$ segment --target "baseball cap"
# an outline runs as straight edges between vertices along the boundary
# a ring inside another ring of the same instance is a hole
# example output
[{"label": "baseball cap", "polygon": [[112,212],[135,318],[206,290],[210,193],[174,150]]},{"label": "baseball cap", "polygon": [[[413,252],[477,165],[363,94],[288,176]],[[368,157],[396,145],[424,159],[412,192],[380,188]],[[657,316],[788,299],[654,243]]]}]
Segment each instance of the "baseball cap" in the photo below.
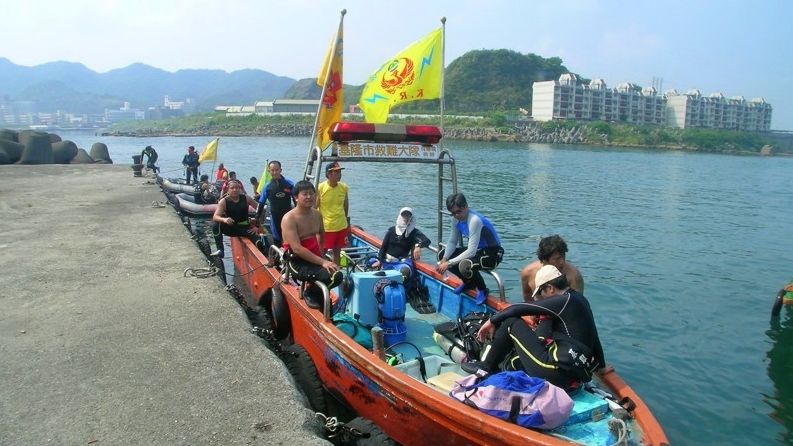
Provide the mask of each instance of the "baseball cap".
[{"label": "baseball cap", "polygon": [[340,166],[339,162],[334,161],[334,162],[327,164],[325,170],[326,174],[332,170],[344,170],[344,168]]},{"label": "baseball cap", "polygon": [[535,276],[535,288],[531,298],[535,298],[539,293],[540,289],[549,282],[563,275],[555,266],[551,265],[543,265],[538,271]]}]

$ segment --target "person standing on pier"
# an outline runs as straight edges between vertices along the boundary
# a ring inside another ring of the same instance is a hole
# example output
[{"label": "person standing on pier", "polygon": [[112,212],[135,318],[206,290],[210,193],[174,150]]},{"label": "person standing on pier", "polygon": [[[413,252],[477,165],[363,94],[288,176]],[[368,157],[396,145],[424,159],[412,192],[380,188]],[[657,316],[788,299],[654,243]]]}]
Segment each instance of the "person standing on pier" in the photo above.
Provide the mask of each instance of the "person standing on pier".
[{"label": "person standing on pier", "polygon": [[191,176],[194,183],[198,183],[199,179],[198,177],[199,157],[198,153],[196,153],[194,146],[188,146],[188,152],[183,158],[182,164],[185,166],[186,171],[186,175],[187,185],[191,184]]},{"label": "person standing on pier", "polygon": [[257,209],[257,219],[260,219],[264,211],[265,203],[269,202],[270,220],[270,227],[273,240],[273,244],[280,247],[283,241],[281,226],[284,215],[292,209],[294,200],[293,189],[294,191],[294,183],[282,175],[282,169],[281,164],[278,160],[269,161],[268,168],[271,179],[262,188],[262,192],[258,201],[259,205]]},{"label": "person standing on pier", "polygon": [[[436,272],[443,274],[447,269],[462,279],[464,284],[455,289],[455,293],[460,294],[467,290],[475,288],[477,290],[476,303],[481,305],[486,299],[488,290],[479,270],[485,269],[494,269],[501,261],[503,257],[503,251],[498,234],[489,219],[469,208],[465,197],[461,192],[447,196],[446,202],[447,210],[453,215],[453,223],[449,239],[442,258],[436,268]],[[464,237],[468,238],[467,246],[463,248],[458,245]]]},{"label": "person standing on pier", "polygon": [[317,194],[316,205],[322,216],[325,232],[325,243],[323,248],[332,250],[334,262],[339,266],[341,249],[347,246],[347,238],[349,234],[349,202],[348,195],[349,187],[340,181],[342,176],[341,170],[345,169],[335,161],[328,164],[325,169],[327,180],[319,184]]}]

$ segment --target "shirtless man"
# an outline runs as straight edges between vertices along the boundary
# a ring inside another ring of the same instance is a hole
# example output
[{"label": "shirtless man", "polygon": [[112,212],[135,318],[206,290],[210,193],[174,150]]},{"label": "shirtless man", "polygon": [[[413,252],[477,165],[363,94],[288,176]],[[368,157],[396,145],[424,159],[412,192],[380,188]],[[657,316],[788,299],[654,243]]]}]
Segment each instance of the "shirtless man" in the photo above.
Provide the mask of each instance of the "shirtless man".
[{"label": "shirtless man", "polygon": [[531,263],[522,269],[520,276],[523,294],[523,298],[525,302],[532,302],[535,288],[535,275],[543,265],[553,265],[566,276],[571,288],[583,294],[584,290],[584,280],[578,268],[571,263],[566,261],[566,254],[568,250],[566,242],[558,235],[554,235],[541,239],[536,253],[538,260]]},{"label": "shirtless man", "polygon": [[[322,256],[322,249],[324,238],[324,230],[322,216],[315,208],[316,190],[311,182],[303,180],[296,183],[294,188],[296,201],[296,207],[285,214],[281,223],[281,231],[283,238],[283,249],[291,251],[291,257],[288,262],[288,266],[295,279],[302,281],[311,281],[318,280],[326,284],[330,289],[341,283],[342,275],[338,265],[332,261]],[[305,298],[308,305],[314,308],[322,308],[321,295],[311,288],[307,289]]]}]

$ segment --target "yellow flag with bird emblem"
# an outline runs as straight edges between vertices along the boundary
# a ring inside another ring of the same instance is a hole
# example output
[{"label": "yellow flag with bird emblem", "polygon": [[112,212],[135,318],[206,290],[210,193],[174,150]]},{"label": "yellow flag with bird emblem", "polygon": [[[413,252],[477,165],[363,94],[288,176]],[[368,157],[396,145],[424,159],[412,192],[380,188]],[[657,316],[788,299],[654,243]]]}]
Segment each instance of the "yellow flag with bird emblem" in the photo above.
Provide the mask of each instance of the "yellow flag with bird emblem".
[{"label": "yellow flag with bird emblem", "polygon": [[364,113],[366,122],[373,123],[386,123],[390,109],[394,105],[419,100],[424,100],[440,98],[443,72],[442,60],[443,42],[443,29],[439,28],[423,38],[415,42],[393,58],[386,62],[373,74],[369,78],[363,89],[358,105]]}]

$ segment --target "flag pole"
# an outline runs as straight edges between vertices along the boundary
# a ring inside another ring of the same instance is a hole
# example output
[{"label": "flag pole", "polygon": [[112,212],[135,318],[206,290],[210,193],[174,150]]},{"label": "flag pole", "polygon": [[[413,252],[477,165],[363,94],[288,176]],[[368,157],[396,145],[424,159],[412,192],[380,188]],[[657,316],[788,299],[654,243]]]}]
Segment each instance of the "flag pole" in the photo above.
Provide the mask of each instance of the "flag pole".
[{"label": "flag pole", "polygon": [[[441,134],[443,134],[444,118],[444,108],[445,86],[445,45],[446,41],[445,34],[445,29],[446,17],[441,17],[442,29],[442,47],[441,70],[441,77],[440,100],[440,126]],[[441,140],[440,144],[442,149],[443,145],[443,140]]]},{"label": "flag pole", "polygon": [[339,31],[342,29],[344,16],[347,12],[345,8],[340,11],[340,19],[336,34],[335,34],[332,46],[332,49],[329,55],[331,59],[328,61],[326,71],[324,74],[325,80],[323,84],[313,129],[306,164],[306,170],[304,173],[304,179],[308,179],[311,173],[309,171],[309,167],[315,143],[317,139],[317,131],[319,124],[320,115],[323,104],[322,101],[325,95],[329,77],[331,73],[333,64],[331,62],[336,52],[338,43]]}]

